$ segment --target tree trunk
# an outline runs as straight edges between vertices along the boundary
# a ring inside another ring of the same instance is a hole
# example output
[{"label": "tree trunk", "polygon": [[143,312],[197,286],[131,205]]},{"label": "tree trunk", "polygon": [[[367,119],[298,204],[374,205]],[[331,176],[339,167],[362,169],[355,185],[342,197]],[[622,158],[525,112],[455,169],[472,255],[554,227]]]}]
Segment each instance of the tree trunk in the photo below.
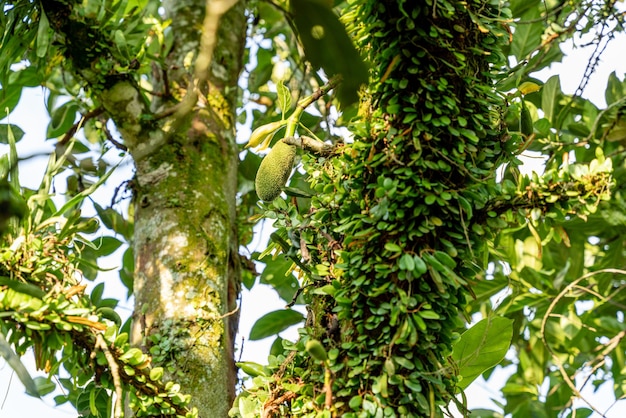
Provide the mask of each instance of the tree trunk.
[{"label": "tree trunk", "polygon": [[[135,161],[136,176],[133,182],[135,226],[132,246],[135,257],[134,293],[136,305],[131,340],[152,356],[154,366],[162,366],[165,371],[164,381],[173,380],[181,384],[182,392],[192,395],[192,403],[203,417],[225,417],[233,402],[236,373],[233,358],[233,338],[237,329],[238,317],[236,304],[239,290],[238,242],[235,224],[238,154],[235,138],[235,121],[238,77],[242,69],[246,30],[245,1],[215,0],[207,3],[203,0],[166,1],[161,4],[171,22],[172,47],[164,41],[151,62],[151,74],[132,77],[143,57],[128,61],[116,51],[124,42],[111,46],[105,24],[72,3],[49,0],[41,2],[51,27],[64,41],[64,54],[73,74],[83,81],[88,97],[106,109],[122,136],[124,145]],[[147,23],[142,26],[140,17],[135,16],[137,31],[146,30],[145,37],[157,36]],[[147,3],[155,15],[159,4]],[[151,88],[139,86],[140,76]]]},{"label": "tree trunk", "polygon": [[[135,308],[132,340],[150,352],[156,366],[163,366],[171,379],[180,383],[184,391],[192,395],[192,403],[203,417],[225,417],[232,403],[236,378],[233,356],[233,341],[238,322],[237,301],[239,289],[238,246],[235,222],[235,196],[237,188],[238,149],[235,140],[235,106],[238,76],[241,71],[246,21],[242,2],[222,17],[208,83],[200,86],[202,93],[198,105],[181,120],[168,121],[177,127],[167,140],[162,140],[163,132],[154,132],[135,148],[136,172],[135,193],[135,230],[133,247],[135,252]],[[175,34],[174,52],[168,61],[170,86],[188,86],[188,71],[182,71],[186,54],[197,55],[200,44],[197,22],[202,22],[204,1],[165,3],[166,11],[172,18],[172,29]],[[158,146],[143,158],[143,146],[151,140]]]}]

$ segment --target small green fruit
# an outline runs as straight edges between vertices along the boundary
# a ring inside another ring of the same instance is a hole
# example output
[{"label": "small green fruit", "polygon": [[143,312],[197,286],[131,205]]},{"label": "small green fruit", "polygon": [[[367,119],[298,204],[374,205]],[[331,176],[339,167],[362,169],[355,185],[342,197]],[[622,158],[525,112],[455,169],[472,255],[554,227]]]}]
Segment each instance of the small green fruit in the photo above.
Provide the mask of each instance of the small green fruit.
[{"label": "small green fruit", "polygon": [[293,166],[296,153],[296,147],[292,145],[287,144],[281,140],[276,143],[272,149],[264,158],[261,163],[255,179],[255,186],[257,194],[262,201],[270,202],[279,196],[291,173]]},{"label": "small green fruit", "polygon": [[308,340],[305,346],[306,351],[311,355],[311,357],[319,361],[325,362],[327,359],[327,353],[321,342],[317,340],[312,339]]}]

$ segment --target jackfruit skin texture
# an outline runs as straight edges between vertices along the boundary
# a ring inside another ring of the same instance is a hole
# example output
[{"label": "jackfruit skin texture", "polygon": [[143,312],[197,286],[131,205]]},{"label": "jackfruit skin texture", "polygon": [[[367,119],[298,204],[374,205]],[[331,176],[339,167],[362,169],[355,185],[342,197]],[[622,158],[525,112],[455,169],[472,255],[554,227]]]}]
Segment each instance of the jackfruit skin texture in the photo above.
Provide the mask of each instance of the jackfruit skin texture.
[{"label": "jackfruit skin texture", "polygon": [[268,154],[264,158],[261,163],[255,179],[255,186],[256,192],[260,199],[266,202],[270,202],[279,196],[291,173],[293,166],[296,153],[296,146],[287,144],[280,139],[274,146]]}]

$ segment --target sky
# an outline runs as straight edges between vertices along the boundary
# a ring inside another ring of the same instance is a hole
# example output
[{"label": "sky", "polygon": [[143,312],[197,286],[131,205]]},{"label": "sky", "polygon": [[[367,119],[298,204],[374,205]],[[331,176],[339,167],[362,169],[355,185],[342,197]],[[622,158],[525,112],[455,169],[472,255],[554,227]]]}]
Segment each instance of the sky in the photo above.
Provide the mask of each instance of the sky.
[{"label": "sky", "polygon": [[[247,337],[255,321],[267,312],[284,308],[285,304],[271,287],[264,285],[256,285],[253,292],[244,290],[242,297],[240,335],[235,342],[241,350],[237,355],[243,360],[265,363],[273,337],[260,341],[249,341]],[[55,418],[76,417],[76,411],[69,406],[56,407],[51,397],[38,400],[25,395],[23,387],[8,365],[0,358],[0,418],[42,417]],[[52,142],[44,143],[46,127],[45,94],[41,89],[32,89],[25,92],[17,109],[9,121],[18,125],[27,133],[25,139],[18,144],[18,151],[21,157],[53,149]],[[583,95],[600,107],[605,107],[604,92],[608,75],[615,70],[620,79],[624,79],[626,72],[626,56],[624,52],[626,36],[620,35],[605,51],[601,65],[591,79]],[[554,74],[560,74],[563,92],[572,94],[580,84],[590,50],[576,49],[567,52],[567,56],[562,63],[555,64],[551,69],[534,75],[543,80]],[[483,407],[496,408],[492,399],[499,399],[499,389],[507,376],[506,372],[495,373],[490,383],[478,380],[466,390],[469,408]],[[112,196],[114,186],[132,177],[132,167],[129,159],[112,175],[107,184],[112,185],[98,192],[94,198],[108,206]],[[33,188],[38,186],[47,157],[31,159],[21,167],[21,180],[23,185]],[[119,297],[125,293],[115,270],[100,277],[106,284],[104,297]],[[597,394],[584,393],[602,412],[613,403],[607,390],[600,390]],[[116,253],[100,264],[104,267],[118,268],[120,254]],[[264,249],[265,237],[257,237],[254,243],[243,251],[251,252]],[[625,415],[617,404],[606,414],[606,418],[620,418]],[[527,170],[540,169],[538,161],[530,156],[524,159],[527,164]],[[296,326],[280,334],[284,338],[296,338]],[[33,370],[32,355],[27,355],[22,361]],[[131,304],[126,302],[121,308],[122,314],[130,314]],[[115,160],[115,150],[108,157]],[[0,154],[5,152],[5,148],[0,148]],[[65,186],[59,183],[60,190]],[[43,375],[34,371],[34,375]],[[626,408],[622,402],[621,409]]]}]

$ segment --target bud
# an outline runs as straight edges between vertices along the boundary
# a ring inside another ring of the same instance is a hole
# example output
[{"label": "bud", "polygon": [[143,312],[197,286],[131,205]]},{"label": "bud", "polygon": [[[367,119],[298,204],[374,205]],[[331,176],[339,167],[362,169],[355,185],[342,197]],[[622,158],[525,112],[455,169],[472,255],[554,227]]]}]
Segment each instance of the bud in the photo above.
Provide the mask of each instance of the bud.
[{"label": "bud", "polygon": [[254,148],[262,144],[261,150],[267,148],[276,131],[287,123],[286,119],[280,121],[272,122],[261,126],[257,128],[253,131],[246,147]]}]

